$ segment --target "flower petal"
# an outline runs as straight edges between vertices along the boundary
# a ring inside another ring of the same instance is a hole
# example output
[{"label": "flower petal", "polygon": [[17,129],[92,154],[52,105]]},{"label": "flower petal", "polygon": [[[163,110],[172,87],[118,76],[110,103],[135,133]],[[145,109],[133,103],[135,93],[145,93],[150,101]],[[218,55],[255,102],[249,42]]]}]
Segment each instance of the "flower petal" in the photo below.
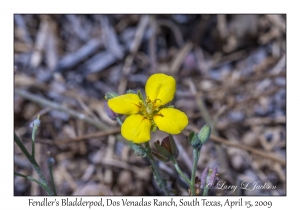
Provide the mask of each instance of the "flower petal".
[{"label": "flower petal", "polygon": [[142,143],[146,142],[150,140],[150,131],[151,125],[150,121],[146,118],[138,114],[134,115],[131,115],[125,119],[125,120],[121,128],[121,130],[122,136],[126,139],[135,143]]},{"label": "flower petal", "polygon": [[156,101],[160,105],[164,105],[173,100],[176,88],[176,82],[174,78],[165,74],[153,74],[148,80],[146,84],[145,90],[147,95],[151,101],[155,101],[156,99],[160,99]]},{"label": "flower petal", "polygon": [[188,119],[185,113],[180,111],[180,110],[172,108],[164,108],[159,111],[157,115],[153,116],[155,117],[153,118],[155,123],[159,129],[166,132],[170,134],[178,134],[186,127],[188,123]]},{"label": "flower petal", "polygon": [[137,94],[135,94],[129,93],[131,94],[126,94],[118,96],[109,100],[108,101],[108,105],[110,108],[112,110],[117,113],[122,114],[129,115],[138,113],[140,109],[140,104],[141,100],[139,98]]}]

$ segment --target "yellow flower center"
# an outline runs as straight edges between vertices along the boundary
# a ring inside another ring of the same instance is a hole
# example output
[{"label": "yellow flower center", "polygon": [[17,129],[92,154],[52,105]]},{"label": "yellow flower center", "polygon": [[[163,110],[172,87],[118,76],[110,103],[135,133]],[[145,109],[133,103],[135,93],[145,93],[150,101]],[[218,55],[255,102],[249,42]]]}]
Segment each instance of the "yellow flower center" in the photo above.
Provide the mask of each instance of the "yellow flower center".
[{"label": "yellow flower center", "polygon": [[147,108],[146,106],[146,112],[148,115],[152,115],[152,111],[153,112],[151,104],[148,104]]},{"label": "yellow flower center", "polygon": [[141,102],[140,103],[140,111],[139,113],[143,116],[145,117],[152,122],[153,122],[153,117],[160,109],[159,104],[155,103],[157,100],[161,101],[159,100],[161,99],[154,100],[156,101],[151,101],[149,98],[148,96],[147,99],[145,101]]}]

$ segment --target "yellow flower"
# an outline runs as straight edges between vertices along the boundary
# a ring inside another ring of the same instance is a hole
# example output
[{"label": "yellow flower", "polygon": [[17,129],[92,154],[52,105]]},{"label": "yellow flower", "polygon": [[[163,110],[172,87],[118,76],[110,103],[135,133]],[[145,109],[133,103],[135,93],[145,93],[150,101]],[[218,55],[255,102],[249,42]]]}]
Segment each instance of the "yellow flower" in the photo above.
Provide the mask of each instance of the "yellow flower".
[{"label": "yellow flower", "polygon": [[163,106],[173,100],[176,88],[176,83],[173,77],[163,74],[153,74],[148,80],[145,88],[146,96],[146,100],[134,93],[130,93],[113,98],[108,101],[108,106],[115,112],[121,114],[128,115],[123,124],[121,130],[122,136],[126,139],[135,143],[143,143],[150,140],[150,131],[156,129],[156,127],[165,132],[172,134],[178,134],[185,128],[188,123],[188,118],[184,113],[174,108]]}]

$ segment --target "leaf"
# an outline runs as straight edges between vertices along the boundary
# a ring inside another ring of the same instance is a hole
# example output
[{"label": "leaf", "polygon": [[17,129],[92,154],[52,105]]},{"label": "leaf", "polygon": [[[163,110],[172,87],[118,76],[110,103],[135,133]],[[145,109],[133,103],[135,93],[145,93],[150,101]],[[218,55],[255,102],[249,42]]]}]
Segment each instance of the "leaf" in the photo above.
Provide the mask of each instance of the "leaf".
[{"label": "leaf", "polygon": [[144,101],[144,98],[140,90],[138,90],[137,94],[140,99],[140,100]]},{"label": "leaf", "polygon": [[135,154],[140,155],[138,156],[146,157],[147,153],[146,151],[141,145],[133,143],[134,142],[129,142],[128,144],[130,148],[134,150]]}]

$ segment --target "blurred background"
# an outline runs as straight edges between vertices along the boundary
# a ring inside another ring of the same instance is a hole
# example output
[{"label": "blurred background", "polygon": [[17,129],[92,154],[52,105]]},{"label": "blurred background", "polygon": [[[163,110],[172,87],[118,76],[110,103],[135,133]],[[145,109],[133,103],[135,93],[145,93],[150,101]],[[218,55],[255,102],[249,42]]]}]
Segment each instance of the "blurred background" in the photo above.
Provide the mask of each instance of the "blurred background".
[{"label": "blurred background", "polygon": [[[104,111],[104,96],[107,91],[114,91],[122,95],[128,89],[144,91],[145,83],[150,75],[159,72],[174,76],[177,82],[177,92],[171,104],[186,113],[189,118],[189,124],[181,134],[174,136],[180,151],[178,162],[183,171],[190,177],[192,165],[192,148],[188,145],[187,137],[191,131],[198,132],[205,123],[213,125],[211,140],[203,146],[196,175],[200,176],[205,167],[217,167],[220,181],[226,185],[238,185],[237,190],[213,189],[210,195],[286,195],[286,16],[279,14],[266,15],[260,14],[208,15],[185,14],[165,15],[102,15],[94,14],[84,15],[62,14],[48,15],[14,14],[14,130],[31,152],[31,131],[30,124],[40,113],[41,125],[36,136],[36,158],[48,180],[50,176],[47,167],[47,161],[51,156],[55,161],[53,172],[58,195],[163,195],[154,179],[147,160],[134,154],[120,134],[119,124],[109,119]],[[159,166],[168,186],[175,195],[188,195],[188,188],[179,177],[172,164],[159,162]],[[46,195],[37,184],[15,176],[14,181],[14,195]],[[14,149],[14,168],[16,172],[37,177],[29,162],[15,144]],[[259,189],[243,190],[239,187],[242,182],[259,182],[259,185],[275,186],[275,189]],[[152,134],[151,146],[155,140],[162,140],[167,134],[159,131]]]}]

